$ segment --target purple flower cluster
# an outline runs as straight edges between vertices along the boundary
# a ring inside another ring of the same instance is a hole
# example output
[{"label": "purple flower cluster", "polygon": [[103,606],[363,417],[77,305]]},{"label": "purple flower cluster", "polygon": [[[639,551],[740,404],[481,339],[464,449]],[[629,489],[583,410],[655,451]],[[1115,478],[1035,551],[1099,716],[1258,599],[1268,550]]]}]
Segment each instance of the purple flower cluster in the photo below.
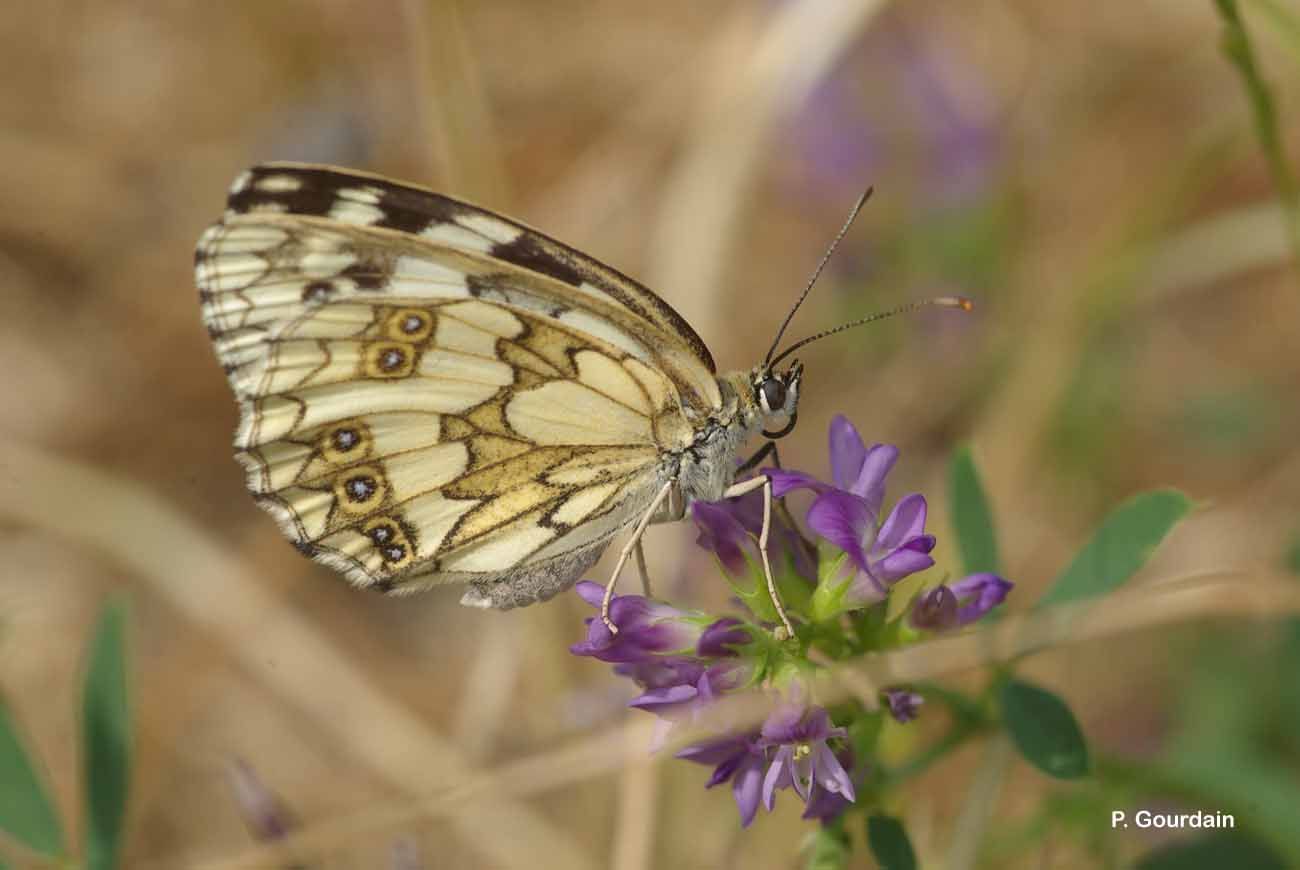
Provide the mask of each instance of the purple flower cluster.
[{"label": "purple flower cluster", "polygon": [[[736,618],[711,619],[703,614],[684,611],[639,595],[614,596],[610,608],[610,619],[619,630],[614,634],[599,617],[587,618],[587,639],[570,647],[572,654],[592,657],[615,665],[615,672],[633,680],[644,690],[628,704],[658,715],[665,724],[656,740],[660,743],[673,723],[691,720],[721,693],[748,686],[754,673],[750,662],[738,655],[736,648],[750,642],[749,630]],[[577,591],[588,604],[599,610],[604,588],[587,580],[577,584]]]},{"label": "purple flower cluster", "polygon": [[[774,681],[786,686],[785,696],[773,696],[773,709],[758,729],[723,734],[680,750],[677,757],[713,766],[708,788],[730,781],[743,825],[749,826],[761,805],[771,811],[778,790],[791,789],[805,802],[804,818],[833,819],[855,800],[852,770],[860,775],[868,765],[857,764],[847,742],[847,728],[833,722],[829,710],[807,701],[800,679],[789,675],[814,667],[805,656],[820,632],[843,631],[839,614],[877,605],[901,579],[932,566],[936,537],[926,532],[927,502],[919,492],[903,496],[883,518],[886,477],[898,459],[898,449],[884,444],[867,445],[846,418],[836,416],[829,433],[831,484],[799,471],[765,468],[776,496],[807,489],[815,495],[805,517],[809,529],[830,546],[816,547],[776,511],[768,551],[777,570],[790,571],[817,587],[805,612],[795,612],[809,627],[787,643],[764,641],[760,627],[733,617],[720,618],[684,610],[637,595],[615,596],[609,610],[616,634],[597,616],[587,619],[587,639],[570,647],[573,653],[611,663],[642,690],[628,705],[656,714],[661,723],[657,745],[675,724],[698,722],[702,713],[724,694],[760,684],[771,694]],[[757,493],[730,502],[693,504],[699,546],[713,552],[730,577],[757,576],[752,550],[761,524],[761,495]],[[906,618],[919,631],[943,631],[971,623],[1003,601],[1012,585],[994,574],[975,574],[917,595]],[[884,709],[900,723],[916,718],[923,698],[901,687],[883,692]],[[576,590],[593,608],[600,608],[603,588],[585,581]],[[881,715],[864,709],[856,715]]]},{"label": "purple flower cluster", "polygon": [[[803,472],[771,468],[763,470],[772,480],[774,495],[779,497],[798,490],[810,490],[816,494],[805,518],[811,530],[843,553],[854,570],[838,600],[842,610],[858,609],[886,599],[890,588],[902,579],[933,566],[936,538],[925,530],[928,508],[925,496],[914,492],[897,501],[881,523],[887,477],[900,453],[893,445],[875,444],[868,448],[855,427],[843,416],[834,417],[829,431],[829,451],[833,484],[827,484]],[[1012,584],[993,574],[975,574],[921,596],[915,606],[956,611],[956,601],[966,601],[954,618],[911,620],[914,627],[941,630],[972,622],[1001,602]],[[934,602],[935,595],[943,596],[943,603]]]},{"label": "purple flower cluster", "polygon": [[[722,694],[748,686],[754,675],[754,663],[740,652],[753,641],[750,627],[732,617],[713,620],[635,595],[614,597],[609,613],[619,632],[613,634],[598,617],[587,618],[587,639],[571,647],[571,652],[614,664],[616,672],[632,679],[644,690],[628,704],[655,714],[663,724],[655,741],[659,745],[674,724],[693,721]],[[826,742],[845,738],[845,730],[832,726],[826,709],[804,703],[796,691],[788,701],[778,704],[759,731],[743,735],[728,735],[698,743],[680,751],[678,757],[715,766],[708,787],[731,781],[744,826],[751,824],[760,802],[771,810],[778,789],[793,788],[811,810],[827,804],[827,795],[837,795],[846,803],[853,800],[853,786],[846,769]],[[599,608],[603,591],[598,584],[583,581],[577,591],[594,608]]]}]

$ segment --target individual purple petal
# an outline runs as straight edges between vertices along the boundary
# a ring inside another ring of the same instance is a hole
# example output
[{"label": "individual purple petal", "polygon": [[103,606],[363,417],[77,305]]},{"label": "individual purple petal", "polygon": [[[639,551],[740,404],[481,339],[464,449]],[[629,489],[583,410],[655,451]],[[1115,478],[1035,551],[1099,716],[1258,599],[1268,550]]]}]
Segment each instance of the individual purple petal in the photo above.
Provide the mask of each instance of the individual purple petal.
[{"label": "individual purple petal", "polygon": [[842,415],[836,415],[831,422],[828,435],[830,461],[834,486],[842,490],[849,490],[858,477],[863,465],[867,452],[865,445],[859,433],[850,421]]},{"label": "individual purple petal", "polygon": [[847,489],[865,500],[873,515],[879,515],[883,503],[885,490],[885,478],[895,463],[899,455],[898,449],[892,445],[876,444],[867,450],[857,477]]},{"label": "individual purple petal", "polygon": [[762,784],[762,800],[765,807],[769,812],[773,810],[775,799],[775,791],[779,788],[788,788],[796,785],[796,779],[793,768],[794,764],[794,745],[784,745],[777,749],[773,757]]},{"label": "individual purple petal", "polygon": [[848,773],[837,758],[835,754],[824,742],[813,747],[810,754],[812,773],[809,780],[828,790],[842,795],[852,802],[855,798],[854,786]]},{"label": "individual purple petal", "polygon": [[745,759],[745,753],[732,753],[718,761],[705,785],[706,789],[714,787],[731,779]]},{"label": "individual purple petal", "polygon": [[240,759],[234,759],[227,767],[228,781],[238,807],[246,825],[259,841],[272,841],[282,839],[293,829],[298,826],[296,819],[276,794],[269,789],[250,765]]},{"label": "individual purple petal", "polygon": [[701,663],[679,657],[655,655],[638,661],[617,663],[613,669],[616,674],[627,677],[646,689],[661,688],[674,685],[686,684],[694,685],[704,673],[705,666]]},{"label": "individual purple petal", "polygon": [[911,721],[918,715],[920,705],[924,703],[924,699],[917,693],[896,689],[890,689],[883,692],[889,712],[894,719],[902,724]]},{"label": "individual purple petal", "polygon": [[851,609],[861,607],[884,600],[888,594],[888,588],[874,575],[866,571],[857,571],[851,580],[849,587],[844,596],[844,602]]},{"label": "individual purple petal", "polygon": [[888,552],[898,548],[908,541],[924,534],[924,527],[927,515],[927,505],[924,496],[918,493],[907,495],[896,504],[882,526],[876,539],[874,549],[880,552]]},{"label": "individual purple petal", "polygon": [[673,707],[696,699],[700,693],[696,686],[688,685],[676,685],[659,688],[651,689],[628,702],[628,706],[646,710],[652,712],[661,712],[666,708]]},{"label": "individual purple petal", "polygon": [[762,797],[764,781],[762,756],[747,755],[737,766],[733,782],[733,793],[741,818],[742,827],[748,827],[755,817]]},{"label": "individual purple petal", "polygon": [[754,742],[755,734],[746,736],[729,735],[688,746],[676,753],[676,757],[698,763],[716,765],[705,787],[711,788],[729,780],[733,780],[733,795],[740,813],[742,826],[747,826],[752,822],[761,799],[765,758],[763,751]]},{"label": "individual purple petal", "polygon": [[993,573],[985,572],[971,575],[951,584],[952,591],[958,602],[964,602],[958,614],[958,624],[965,625],[978,619],[1003,601],[1014,584]]},{"label": "individual purple petal", "polygon": [[958,625],[958,598],[947,586],[941,585],[924,592],[916,599],[909,617],[910,624],[915,628],[923,630],[945,630]]},{"label": "individual purple petal", "polygon": [[853,494],[837,490],[829,490],[819,495],[810,507],[807,516],[808,525],[815,532],[847,553],[859,570],[868,570],[867,554],[864,548],[864,538],[874,531],[874,518],[864,500]]},{"label": "individual purple petal", "polygon": [[753,640],[749,630],[740,620],[733,617],[725,617],[710,624],[701,634],[697,647],[697,655],[707,658],[719,658],[739,655],[734,647],[746,645]]},{"label": "individual purple petal", "polygon": [[675,757],[703,764],[719,765],[736,756],[747,752],[749,742],[747,738],[729,735],[690,744],[675,753]]},{"label": "individual purple petal", "polygon": [[704,549],[716,554],[726,570],[733,575],[743,572],[747,566],[742,547],[749,539],[749,534],[734,515],[719,503],[697,501],[691,505],[692,517],[699,531],[696,543]]},{"label": "individual purple petal", "polygon": [[893,584],[911,574],[931,567],[935,561],[927,554],[934,545],[933,536],[921,536],[908,542],[879,560],[874,567],[874,574],[881,581],[887,584]]},{"label": "individual purple petal", "polygon": [[603,601],[604,591],[604,587],[594,582],[584,580],[578,582],[575,586],[575,590],[584,600],[588,604],[594,607],[600,607]]},{"label": "individual purple petal", "polygon": [[766,476],[772,481],[773,493],[773,498],[780,498],[793,491],[800,489],[810,489],[819,492],[829,489],[827,485],[811,475],[802,472],[770,467],[762,469],[762,474]]},{"label": "individual purple petal", "polygon": [[[800,799],[806,802],[808,800],[811,787],[814,781],[812,771],[811,747],[805,745],[796,747],[791,768],[791,786]],[[800,755],[799,750],[804,750],[806,754]]]}]

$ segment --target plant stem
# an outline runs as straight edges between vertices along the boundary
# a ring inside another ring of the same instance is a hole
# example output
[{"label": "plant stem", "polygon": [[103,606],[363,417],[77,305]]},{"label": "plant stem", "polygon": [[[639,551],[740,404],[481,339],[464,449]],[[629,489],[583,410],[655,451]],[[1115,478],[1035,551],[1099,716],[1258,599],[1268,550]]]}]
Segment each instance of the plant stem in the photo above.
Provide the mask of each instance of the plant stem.
[{"label": "plant stem", "polygon": [[1297,191],[1295,177],[1287,161],[1280,135],[1276,108],[1270,88],[1264,80],[1256,61],[1255,54],[1237,4],[1237,0],[1214,0],[1224,25],[1222,44],[1223,50],[1240,74],[1250,102],[1261,147],[1269,164],[1283,209],[1295,264],[1300,269],[1300,195]]}]

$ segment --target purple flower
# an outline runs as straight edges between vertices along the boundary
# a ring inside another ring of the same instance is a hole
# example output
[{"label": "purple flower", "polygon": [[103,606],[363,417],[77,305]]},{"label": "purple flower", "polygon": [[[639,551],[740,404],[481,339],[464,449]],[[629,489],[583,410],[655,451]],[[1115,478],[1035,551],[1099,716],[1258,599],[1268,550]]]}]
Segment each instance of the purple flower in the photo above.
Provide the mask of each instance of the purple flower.
[{"label": "purple flower", "polygon": [[922,145],[931,155],[927,161],[927,177],[934,179],[940,205],[956,205],[966,203],[982,195],[988,189],[999,146],[995,130],[986,123],[988,97],[986,83],[981,80],[975,67],[949,52],[936,51],[934,46],[900,32],[900,38],[893,43],[902,73],[902,86],[908,94],[907,102],[922,111],[929,135]]},{"label": "purple flower", "polygon": [[765,807],[770,811],[774,805],[776,789],[792,787],[807,804],[816,786],[850,800],[854,800],[854,787],[846,770],[827,743],[832,738],[842,739],[847,735],[844,728],[832,727],[828,713],[824,708],[807,706],[798,700],[778,705],[762,726],[760,744],[775,750],[763,782],[762,796]]},{"label": "purple flower", "polygon": [[282,839],[298,826],[297,820],[276,794],[269,789],[251,766],[241,759],[234,759],[227,767],[228,780],[240,812],[252,834],[260,841],[273,841]]},{"label": "purple flower", "polygon": [[888,710],[895,720],[901,723],[906,723],[916,718],[920,706],[925,700],[917,693],[896,689],[888,689],[883,692]]},{"label": "purple flower", "polygon": [[740,688],[749,683],[753,674],[752,664],[747,660],[736,657],[723,658],[709,664],[672,657],[664,657],[658,661],[619,664],[615,667],[616,672],[634,679],[645,691],[628,701],[628,705],[654,714],[659,720],[651,741],[651,751],[658,751],[675,725],[682,723],[695,723],[721,694]]},{"label": "purple flower", "polygon": [[[741,497],[718,502],[693,502],[692,516],[699,530],[696,543],[703,548],[716,554],[727,572],[735,578],[744,575],[748,568],[745,556],[745,547],[755,546],[762,527],[763,499],[761,490],[756,490]],[[816,579],[816,567],[813,555],[798,530],[785,521],[783,511],[773,509],[768,544],[768,555],[776,572],[789,558],[796,573],[812,582]]]},{"label": "purple flower", "polygon": [[694,684],[700,677],[705,669],[705,665],[695,660],[674,656],[651,656],[639,661],[617,663],[613,669],[616,674],[627,677],[645,689],[651,689],[683,684]]},{"label": "purple flower", "polygon": [[884,498],[886,476],[898,458],[898,450],[891,445],[877,444],[868,449],[853,425],[841,415],[833,419],[828,437],[834,486],[829,486],[799,472],[783,472],[777,469],[764,470],[774,478],[774,492],[781,494],[805,487],[818,493],[807,514],[809,527],[846,553],[856,569],[844,601],[862,605],[883,599],[890,585],[935,563],[929,554],[935,546],[935,537],[924,532],[928,505],[921,494],[911,494],[898,501],[882,525],[877,525]]},{"label": "purple flower", "polygon": [[706,658],[717,658],[739,655],[734,648],[750,643],[752,639],[749,629],[740,620],[733,617],[725,617],[715,621],[706,628],[701,635],[697,645],[697,655]]},{"label": "purple flower", "polygon": [[958,601],[951,589],[944,585],[939,585],[922,593],[913,604],[909,619],[911,625],[917,629],[939,631],[955,627],[958,623]]},{"label": "purple flower", "polygon": [[726,571],[734,576],[744,573],[747,567],[743,547],[750,536],[726,502],[706,502],[698,501],[691,504],[692,517],[699,531],[696,542],[698,546],[716,554]]},{"label": "purple flower", "polygon": [[711,788],[729,780],[733,782],[733,794],[739,810],[743,827],[748,827],[756,815],[762,793],[763,771],[766,766],[765,750],[758,744],[759,734],[740,736],[726,736],[688,746],[676,753],[676,757],[703,764],[711,764],[716,766],[705,788]]},{"label": "purple flower", "polygon": [[941,631],[965,625],[977,620],[1003,601],[1013,585],[996,574],[985,572],[970,575],[950,585],[941,585],[928,590],[919,596],[913,605],[909,620],[912,626],[919,629]]},{"label": "purple flower", "polygon": [[[840,815],[853,802],[842,793],[827,789],[818,781],[811,789],[802,819],[816,819],[823,822],[829,821]],[[835,752],[835,757],[846,771],[853,771],[854,758],[851,750],[846,746]]]},{"label": "purple flower", "polygon": [[[643,661],[652,655],[693,650],[703,630],[698,617],[665,604],[651,601],[640,595],[614,596],[610,608],[610,619],[618,629],[618,634],[613,634],[599,617],[587,618],[587,639],[570,647],[572,654],[590,656],[609,663],[627,663]],[[600,608],[605,590],[599,584],[583,580],[576,585],[577,592],[593,607]]]},{"label": "purple flower", "polygon": [[950,588],[961,605],[958,615],[958,625],[964,625],[977,620],[1004,600],[1014,584],[993,573],[985,572],[970,575],[952,584]]},{"label": "purple flower", "polygon": [[690,717],[716,699],[719,694],[741,687],[748,681],[750,670],[748,664],[738,660],[726,660],[700,670],[697,675],[684,670],[680,674],[685,678],[682,682],[651,687],[628,703],[627,705],[652,712],[664,718],[675,720]]},{"label": "purple flower", "polygon": [[773,481],[773,493],[776,498],[801,488],[808,488],[820,493],[835,489],[851,492],[863,499],[871,513],[878,514],[883,503],[885,478],[897,460],[899,453],[893,445],[877,444],[868,449],[854,426],[842,415],[837,415],[832,421],[828,435],[833,486],[824,483],[812,476],[802,472],[772,468],[763,470]]}]

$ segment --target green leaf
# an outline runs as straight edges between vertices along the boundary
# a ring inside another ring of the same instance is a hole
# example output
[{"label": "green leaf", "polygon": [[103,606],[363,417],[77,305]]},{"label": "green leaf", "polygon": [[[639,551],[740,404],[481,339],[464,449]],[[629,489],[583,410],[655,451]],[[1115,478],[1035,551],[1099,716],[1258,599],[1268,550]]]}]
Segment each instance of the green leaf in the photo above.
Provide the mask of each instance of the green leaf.
[{"label": "green leaf", "polygon": [[820,553],[818,567],[818,583],[812,595],[809,607],[810,618],[815,622],[826,622],[837,618],[847,609],[844,600],[853,579],[852,575],[844,576],[843,566],[848,557],[846,553],[831,557]]},{"label": "green leaf", "polygon": [[1040,605],[1057,604],[1101,595],[1120,586],[1142,567],[1168,533],[1192,509],[1192,502],[1182,493],[1172,490],[1159,490],[1135,496],[1112,511],[1067,569],[1062,573],[1039,601]]},{"label": "green leaf", "polygon": [[117,866],[120,855],[123,824],[127,800],[130,765],[130,715],[128,702],[125,641],[126,609],[123,601],[110,602],[102,614],[92,643],[83,694],[83,707],[86,819],[86,866],[92,870],[106,870]]},{"label": "green leaf", "polygon": [[1089,768],[1086,742],[1075,718],[1063,700],[1047,690],[1016,680],[1010,680],[1001,688],[1000,699],[1005,726],[1018,750],[1033,765],[1050,776],[1063,779],[1073,779],[1085,775]]},{"label": "green leaf", "polygon": [[806,837],[803,846],[806,857],[805,870],[845,870],[851,855],[851,844],[846,833],[836,824],[820,827]]},{"label": "green leaf", "polygon": [[1203,807],[1233,814],[1238,824],[1246,823],[1253,832],[1267,836],[1269,842],[1287,849],[1289,860],[1286,866],[1300,866],[1300,833],[1296,826],[1296,807],[1300,805],[1300,786],[1292,769],[1280,762],[1278,753],[1267,754],[1219,745],[1196,752],[1193,747],[1177,747],[1175,757],[1152,765],[1152,770],[1165,781],[1177,786],[1181,793],[1191,796],[1205,796],[1199,802]]},{"label": "green leaf", "polygon": [[989,504],[970,448],[965,445],[954,453],[949,464],[949,487],[950,511],[966,574],[982,572],[1001,573],[995,532]]},{"label": "green leaf", "polygon": [[1134,870],[1218,870],[1229,867],[1235,870],[1284,870],[1287,866],[1283,859],[1267,845],[1242,833],[1234,831],[1222,831],[1205,835],[1189,842],[1176,843],[1158,848],[1139,859]]},{"label": "green leaf", "polygon": [[55,808],[34,764],[25,749],[15,724],[4,705],[0,702],[0,827],[22,843],[43,854],[54,856],[63,853],[65,847],[62,830]]},{"label": "green leaf", "polygon": [[881,814],[874,814],[867,819],[867,840],[874,857],[882,870],[913,870],[916,866],[916,858],[913,848],[902,824],[898,819]]}]

